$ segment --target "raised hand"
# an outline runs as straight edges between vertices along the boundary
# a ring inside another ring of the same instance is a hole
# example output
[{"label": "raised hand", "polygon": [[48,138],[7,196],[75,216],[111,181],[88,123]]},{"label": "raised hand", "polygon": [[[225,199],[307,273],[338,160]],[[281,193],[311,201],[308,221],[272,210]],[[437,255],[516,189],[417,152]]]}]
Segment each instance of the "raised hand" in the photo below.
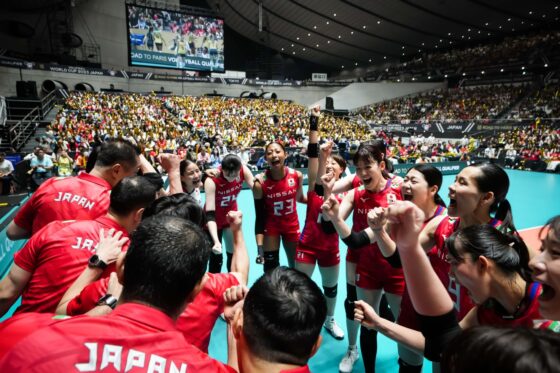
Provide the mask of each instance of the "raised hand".
[{"label": "raised hand", "polygon": [[242,308],[244,299],[247,294],[249,290],[245,285],[239,285],[228,288],[224,293],[224,317],[228,323],[232,321],[234,317],[237,310]]},{"label": "raised hand", "polygon": [[358,322],[365,327],[369,329],[375,329],[379,326],[380,317],[375,311],[372,306],[363,301],[359,300],[354,302],[355,307],[354,308],[354,320]]},{"label": "raised hand", "polygon": [[377,207],[368,212],[367,219],[368,224],[370,228],[374,231],[378,231],[382,229],[387,222],[387,213],[386,208]]},{"label": "raised hand", "polygon": [[391,234],[394,238],[398,248],[401,253],[405,253],[406,251],[415,249],[419,244],[418,240],[425,218],[424,213],[416,205],[409,201],[398,201],[386,208],[386,216],[388,221],[391,225]]},{"label": "raised hand", "polygon": [[321,208],[323,216],[329,217],[328,218],[328,220],[335,220],[338,218],[339,212],[339,203],[335,196],[333,195],[332,195],[322,204]]},{"label": "raised hand", "polygon": [[122,237],[124,232],[120,231],[116,232],[115,229],[110,229],[105,236],[105,230],[101,228],[100,233],[100,239],[98,244],[96,248],[96,253],[100,259],[104,262],[108,264],[115,262],[122,250],[122,247],[130,240],[126,237]]},{"label": "raised hand", "polygon": [[165,171],[169,173],[171,171],[179,170],[180,166],[181,159],[178,155],[174,154],[164,153],[162,153],[158,155],[157,160],[161,165]]},{"label": "raised hand", "polygon": [[237,229],[241,229],[242,221],[242,215],[243,215],[241,211],[229,211],[227,215],[226,216],[226,220],[230,226],[231,229],[233,230]]}]

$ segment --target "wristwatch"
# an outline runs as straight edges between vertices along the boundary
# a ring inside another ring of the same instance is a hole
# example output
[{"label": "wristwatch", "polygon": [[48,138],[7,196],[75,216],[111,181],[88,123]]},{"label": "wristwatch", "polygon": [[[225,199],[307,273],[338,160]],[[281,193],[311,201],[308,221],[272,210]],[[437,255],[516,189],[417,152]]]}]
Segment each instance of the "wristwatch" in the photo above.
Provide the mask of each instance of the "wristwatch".
[{"label": "wristwatch", "polygon": [[91,256],[88,262],[88,266],[91,268],[98,268],[104,270],[108,265],[104,261],[100,259],[98,255],[94,255],[92,256]]},{"label": "wristwatch", "polygon": [[112,295],[110,294],[105,294],[99,300],[98,299],[97,306],[101,306],[106,305],[110,307],[112,308],[110,309],[115,309],[118,299]]}]

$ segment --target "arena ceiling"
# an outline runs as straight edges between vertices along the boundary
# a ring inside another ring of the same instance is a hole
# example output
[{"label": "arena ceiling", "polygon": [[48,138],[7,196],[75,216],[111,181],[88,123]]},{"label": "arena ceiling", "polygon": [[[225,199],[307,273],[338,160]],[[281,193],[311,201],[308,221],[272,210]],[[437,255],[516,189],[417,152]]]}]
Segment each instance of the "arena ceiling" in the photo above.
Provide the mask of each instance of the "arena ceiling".
[{"label": "arena ceiling", "polygon": [[[285,54],[336,68],[365,67],[414,56],[425,51],[444,49],[540,28],[558,26],[560,14],[558,2],[549,0],[530,1],[508,0],[207,0],[208,4],[225,20],[226,24],[244,36]],[[259,3],[262,3],[262,31],[259,31]]]}]

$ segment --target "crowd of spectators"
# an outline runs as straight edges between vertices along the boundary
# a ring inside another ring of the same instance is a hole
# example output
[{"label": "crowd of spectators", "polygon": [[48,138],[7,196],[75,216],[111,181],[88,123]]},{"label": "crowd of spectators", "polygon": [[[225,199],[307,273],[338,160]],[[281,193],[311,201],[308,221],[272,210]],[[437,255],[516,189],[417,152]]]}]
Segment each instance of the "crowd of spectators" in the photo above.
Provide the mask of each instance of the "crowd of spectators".
[{"label": "crowd of spectators", "polygon": [[523,99],[508,115],[508,119],[520,120],[538,118],[560,118],[560,87],[557,83],[547,85],[543,88],[536,91]]},{"label": "crowd of spectators", "polygon": [[[262,147],[267,143],[275,141],[281,143],[288,148],[306,148],[308,139],[306,131],[307,109],[300,105],[285,101],[275,100],[203,97],[159,97],[154,95],[87,93],[73,93],[40,140],[41,148],[52,154],[55,164],[61,155],[74,154],[72,168],[75,173],[84,169],[91,146],[109,139],[126,139],[138,146],[147,159],[154,163],[160,153],[175,153],[206,168],[216,167],[227,153],[237,153],[246,164],[250,164],[254,168],[263,168]],[[322,128],[324,137],[339,143],[358,143],[369,138],[370,132],[369,127],[339,118],[326,116]],[[302,165],[303,158],[297,153],[292,153],[289,159],[294,166]],[[65,165],[64,170],[68,171],[67,161],[63,161]]]},{"label": "crowd of spectators", "polygon": [[389,66],[384,66],[382,70],[369,73],[370,77],[375,77],[381,74],[386,78],[403,74],[423,74],[427,72],[442,71],[456,71],[474,68],[481,69],[493,66],[503,66],[509,64],[527,63],[533,56],[543,54],[551,58],[557,54],[557,45],[560,39],[560,31],[545,31],[534,34],[507,37],[500,41],[481,44],[465,48],[455,48],[439,51],[437,50],[417,56],[408,61]]},{"label": "crowd of spectators", "polygon": [[405,124],[413,122],[426,123],[436,121],[446,123],[451,123],[459,121],[484,120],[495,118],[511,105],[524,91],[527,87],[518,85],[489,85],[484,86],[434,90],[414,96],[399,98],[383,102],[361,109],[358,113],[373,124],[392,124],[396,123]]},{"label": "crowd of spectators", "polygon": [[497,159],[503,158],[506,167],[511,168],[542,170],[547,169],[551,171],[557,171],[557,167],[560,163],[560,130],[557,125],[541,124],[535,124],[505,132],[499,133],[497,137],[484,136],[479,139],[480,144],[479,149],[486,158]]}]

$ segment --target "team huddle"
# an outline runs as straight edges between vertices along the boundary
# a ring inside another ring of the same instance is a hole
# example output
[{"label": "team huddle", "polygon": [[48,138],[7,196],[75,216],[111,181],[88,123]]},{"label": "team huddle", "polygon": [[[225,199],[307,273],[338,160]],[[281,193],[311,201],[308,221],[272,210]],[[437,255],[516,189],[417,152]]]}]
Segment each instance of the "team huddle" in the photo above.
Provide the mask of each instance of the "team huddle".
[{"label": "team huddle", "polygon": [[[508,200],[509,178],[505,171],[493,163],[475,163],[463,169],[449,188],[449,207],[440,199],[442,173],[428,164],[414,164],[403,178],[391,174],[384,141],[362,142],[352,159],[356,173],[348,174],[346,160],[333,152],[333,143],[320,141],[320,113],[314,108],[309,116],[308,191],[303,193],[303,173],[285,166],[287,154],[282,144],[273,141],[264,148],[268,169],[255,177],[236,154],[225,155],[218,168],[201,172],[196,163],[165,153],[158,158],[168,177],[169,189],[151,164],[127,141],[107,141],[93,151],[86,171],[75,177],[50,179],[39,187],[17,214],[7,231],[9,239],[30,239],[15,255],[11,271],[0,283],[0,314],[5,315],[21,295],[21,303],[12,317],[0,324],[0,372],[104,371],[195,372],[309,372],[308,361],[321,346],[321,328],[340,341],[346,333],[334,320],[340,269],[339,239],[348,247],[346,259],[346,330],[349,346],[338,367],[339,372],[351,372],[361,353],[366,373],[375,371],[378,331],[398,342],[399,372],[421,372],[424,356],[446,372],[496,371],[521,372],[553,372],[560,364],[560,324],[559,282],[560,217],[552,218],[542,231],[542,253],[533,256],[517,232]],[[258,265],[263,264],[264,275],[248,288],[249,258],[242,231],[243,215],[236,201],[244,183],[253,191]],[[228,360],[226,365],[207,356],[212,330],[221,314],[228,324]],[[304,227],[301,233],[297,204],[307,204]],[[318,265],[322,290],[310,278]],[[280,246],[285,250],[289,269],[280,265]],[[511,340],[517,340],[524,348],[511,346]],[[222,273],[224,250],[226,254],[226,271]],[[351,226],[345,223],[352,213]]]}]

